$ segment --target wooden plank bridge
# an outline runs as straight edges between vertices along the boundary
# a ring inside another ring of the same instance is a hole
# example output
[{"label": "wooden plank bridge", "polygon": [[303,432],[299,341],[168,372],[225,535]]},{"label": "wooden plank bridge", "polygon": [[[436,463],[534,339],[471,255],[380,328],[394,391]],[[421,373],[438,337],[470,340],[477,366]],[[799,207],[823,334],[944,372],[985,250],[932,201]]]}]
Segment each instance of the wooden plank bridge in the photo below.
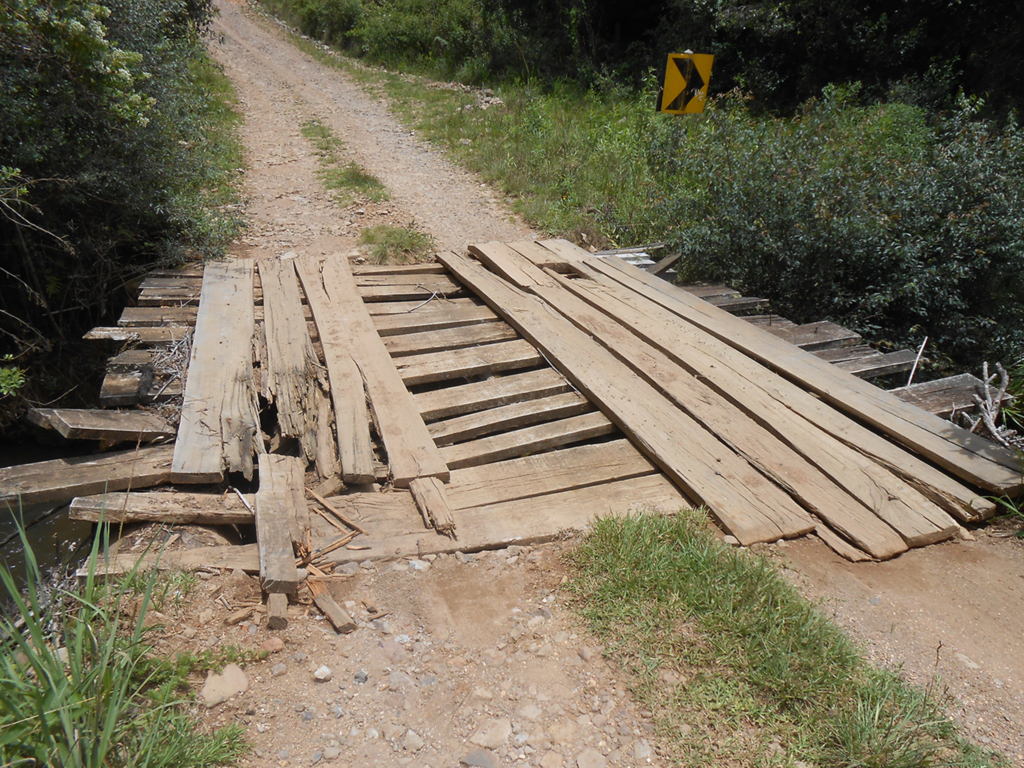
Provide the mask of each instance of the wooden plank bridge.
[{"label": "wooden plank bridge", "polygon": [[[376,268],[333,257],[211,262],[201,269],[155,272],[142,281],[137,305],[126,309],[117,328],[96,328],[88,337],[127,342],[110,363],[102,397],[111,406],[176,399],[182,403],[174,446],[157,444],[174,429],[138,411],[104,412],[102,417],[48,410],[34,418],[68,435],[108,441],[158,441],[135,450],[0,471],[0,500],[68,502],[77,518],[155,521],[254,522],[258,546],[208,553],[212,566],[225,561],[261,574],[268,593],[295,592],[303,572],[322,577],[340,562],[496,547],[551,538],[601,515],[704,506],[724,531],[746,545],[815,533],[850,560],[883,559],[954,536],[960,526],[994,514],[988,494],[1017,494],[1022,483],[1018,456],[912,404],[927,397],[919,391],[886,392],[864,379],[910,368],[913,352],[879,353],[835,323],[796,324],[764,312],[766,304],[717,285],[680,288],[616,258],[598,258],[561,240],[471,246],[468,253],[441,253],[430,263]],[[226,483],[251,480],[252,496],[225,494]],[[172,349],[188,366],[163,365]],[[203,554],[192,552],[177,559],[195,565]],[[172,491],[143,491],[170,483]]]}]

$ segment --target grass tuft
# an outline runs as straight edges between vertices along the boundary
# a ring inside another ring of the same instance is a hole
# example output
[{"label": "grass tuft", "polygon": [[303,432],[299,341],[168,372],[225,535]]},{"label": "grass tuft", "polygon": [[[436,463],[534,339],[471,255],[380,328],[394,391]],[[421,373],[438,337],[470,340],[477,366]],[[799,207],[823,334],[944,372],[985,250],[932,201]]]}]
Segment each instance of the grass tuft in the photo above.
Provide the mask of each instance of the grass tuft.
[{"label": "grass tuft", "polygon": [[343,163],[337,152],[343,147],[343,142],[336,137],[328,126],[315,119],[304,122],[300,129],[303,136],[309,140],[317,150],[319,165],[317,173],[325,189],[334,192],[336,201],[342,205],[347,205],[356,201],[381,202],[390,198],[385,186],[375,177],[367,173],[354,162]]},{"label": "grass tuft", "polygon": [[153,597],[155,574],[144,583],[136,617],[127,620],[120,609],[123,603],[134,598],[137,581],[124,587],[106,585],[97,577],[102,535],[94,540],[84,585],[76,592],[62,592],[60,596],[68,607],[58,622],[52,622],[50,606],[44,605],[38,587],[42,580],[39,565],[21,528],[26,567],[26,590],[20,591],[8,569],[0,569],[0,580],[13,611],[0,616],[0,635],[5,639],[0,650],[0,765],[115,766],[179,766],[183,768],[217,765],[233,761],[246,751],[241,727],[231,726],[208,733],[197,732],[197,724],[184,706],[188,703],[169,686],[160,686],[150,661],[152,649],[145,639],[144,619]]},{"label": "grass tuft", "polygon": [[605,643],[608,656],[626,668],[635,697],[652,711],[670,758],[684,765],[719,765],[735,761],[751,765],[791,765],[796,760],[822,767],[859,766],[909,768],[937,765],[990,766],[989,758],[958,738],[933,691],[906,686],[895,673],[872,669],[846,635],[777,574],[768,560],[719,544],[701,513],[683,513],[674,517],[651,515],[597,521],[591,534],[568,557],[574,576],[567,585],[582,616]]},{"label": "grass tuft", "polygon": [[435,241],[430,235],[422,232],[411,224],[405,227],[396,227],[388,225],[380,225],[365,229],[361,233],[359,243],[370,246],[370,261],[376,265],[414,263],[431,253],[435,247]]}]

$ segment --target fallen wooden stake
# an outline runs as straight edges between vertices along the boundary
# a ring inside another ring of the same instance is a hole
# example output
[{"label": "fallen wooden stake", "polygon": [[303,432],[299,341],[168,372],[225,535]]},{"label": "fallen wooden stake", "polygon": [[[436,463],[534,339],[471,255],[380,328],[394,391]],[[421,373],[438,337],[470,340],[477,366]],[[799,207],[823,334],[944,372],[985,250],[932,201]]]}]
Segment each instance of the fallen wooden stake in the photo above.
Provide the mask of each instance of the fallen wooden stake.
[{"label": "fallen wooden stake", "polygon": [[411,482],[409,488],[423,519],[425,524],[443,534],[457,539],[455,531],[456,525],[452,511],[447,499],[444,486],[437,478],[417,478]]},{"label": "fallen wooden stake", "polygon": [[350,616],[333,598],[324,584],[318,580],[310,579],[308,584],[316,605],[339,633],[348,633],[354,631],[357,627],[356,623]]},{"label": "fallen wooden stake", "polygon": [[282,591],[268,594],[267,601],[268,620],[267,627],[271,630],[278,630],[285,629],[288,624],[287,610],[288,600],[286,595]]}]

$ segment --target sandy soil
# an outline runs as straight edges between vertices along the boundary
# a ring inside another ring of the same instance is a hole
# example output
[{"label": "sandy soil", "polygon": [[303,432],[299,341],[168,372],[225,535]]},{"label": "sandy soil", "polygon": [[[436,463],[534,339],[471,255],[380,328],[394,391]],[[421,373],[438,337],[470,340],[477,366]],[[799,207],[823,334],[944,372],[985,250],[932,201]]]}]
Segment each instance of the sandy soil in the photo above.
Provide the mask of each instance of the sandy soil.
[{"label": "sandy soil", "polygon": [[[255,751],[244,765],[431,766],[525,764],[549,768],[653,765],[660,763],[649,714],[638,709],[597,646],[562,605],[560,552],[564,543],[539,547],[360,567],[337,584],[335,595],[360,623],[355,633],[338,636],[316,611],[296,604],[287,629],[270,633],[261,614],[230,627],[223,622],[230,612],[256,597],[256,582],[241,574],[206,574],[194,600],[176,612],[162,646],[211,647],[226,643],[274,649],[266,660],[246,667],[248,690],[207,711],[210,723],[243,722]],[[470,242],[527,238],[534,234],[513,216],[498,195],[401,127],[382,103],[288,44],[276,26],[260,21],[236,0],[221,0],[212,48],[238,89],[246,119],[243,134],[248,153],[245,214],[249,227],[235,254],[270,258],[285,253],[353,253],[361,228],[377,223],[417,224],[446,248],[461,249]],[[766,549],[807,595],[816,600],[856,637],[879,664],[902,668],[907,678],[926,685],[937,674],[950,695],[950,711],[978,742],[1004,752],[1014,764],[1024,766],[1024,541],[993,536],[990,529],[977,537],[915,551],[885,564],[849,564],[812,538]],[[298,127],[314,116],[329,125],[345,145],[342,154],[382,180],[391,194],[390,202],[337,207],[315,178],[316,157]]]}]

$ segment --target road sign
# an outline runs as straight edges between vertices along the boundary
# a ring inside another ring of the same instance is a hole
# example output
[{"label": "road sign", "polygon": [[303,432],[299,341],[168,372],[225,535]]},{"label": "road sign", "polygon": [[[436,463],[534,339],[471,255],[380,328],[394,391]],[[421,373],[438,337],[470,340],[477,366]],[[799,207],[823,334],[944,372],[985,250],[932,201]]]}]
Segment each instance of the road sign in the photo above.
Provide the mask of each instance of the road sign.
[{"label": "road sign", "polygon": [[658,110],[663,113],[676,114],[696,114],[704,111],[713,60],[714,56],[710,54],[696,54],[688,52],[680,54],[669,54],[665,74],[658,100]]}]

